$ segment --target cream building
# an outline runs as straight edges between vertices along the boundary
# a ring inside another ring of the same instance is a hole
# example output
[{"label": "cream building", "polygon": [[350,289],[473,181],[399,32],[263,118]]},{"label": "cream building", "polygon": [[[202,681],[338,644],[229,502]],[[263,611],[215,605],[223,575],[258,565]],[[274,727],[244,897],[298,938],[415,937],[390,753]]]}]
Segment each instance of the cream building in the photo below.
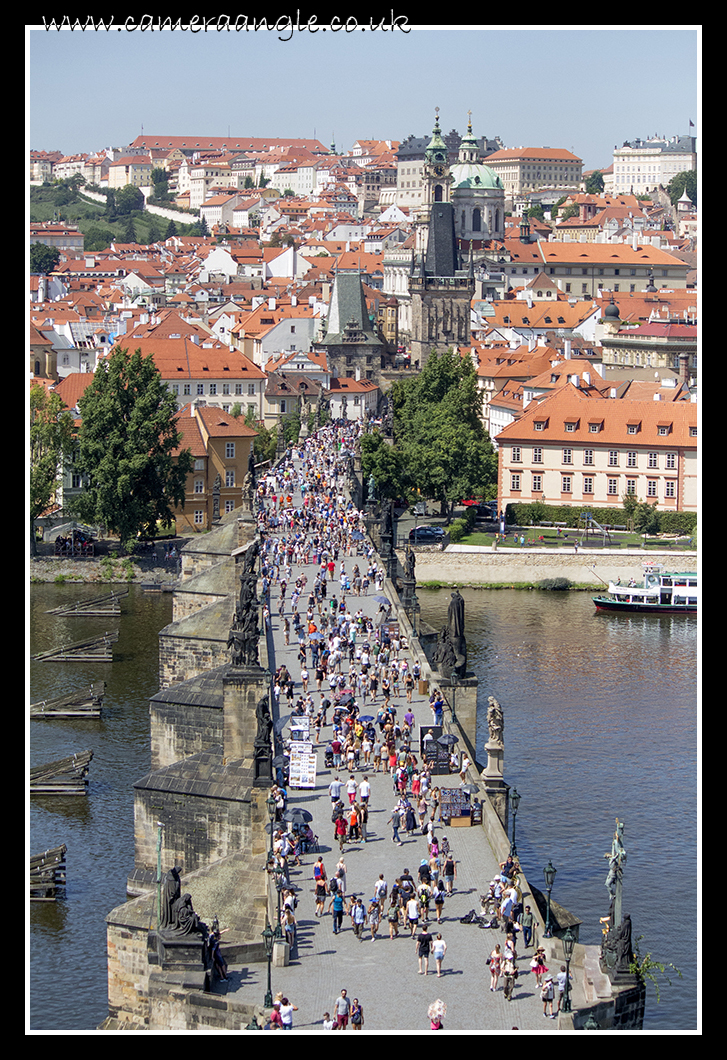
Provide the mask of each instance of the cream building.
[{"label": "cream building", "polygon": [[565,149],[539,148],[521,148],[505,148],[487,156],[486,164],[501,181],[507,200],[511,202],[515,197],[524,195],[543,187],[562,189],[564,194],[579,187],[581,182],[583,161]]},{"label": "cream building", "polygon": [[108,188],[117,189],[130,185],[137,187],[147,186],[151,184],[152,163],[148,156],[135,155],[120,158],[109,165],[108,170]]},{"label": "cream building", "polygon": [[675,175],[681,172],[697,170],[696,138],[691,136],[674,136],[668,139],[656,136],[646,140],[639,139],[624,143],[621,148],[613,148],[613,193],[643,194],[661,186],[666,187]]},{"label": "cream building", "polygon": [[510,503],[540,501],[568,506],[619,507],[626,493],[658,505],[658,510],[696,511],[698,503],[697,402],[583,397],[576,385],[568,383],[540,402],[530,402],[520,418],[496,435],[500,458],[498,496],[500,508]]}]

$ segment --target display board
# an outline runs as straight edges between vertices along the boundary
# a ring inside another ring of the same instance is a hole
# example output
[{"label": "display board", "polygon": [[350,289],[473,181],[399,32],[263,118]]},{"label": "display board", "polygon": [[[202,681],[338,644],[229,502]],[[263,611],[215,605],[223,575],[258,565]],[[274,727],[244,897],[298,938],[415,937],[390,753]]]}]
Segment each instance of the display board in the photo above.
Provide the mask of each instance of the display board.
[{"label": "display board", "polygon": [[317,757],[312,745],[307,742],[292,742],[290,750],[289,783],[290,788],[314,788],[316,783]]},{"label": "display board", "polygon": [[469,794],[458,788],[441,788],[440,793],[441,798],[440,805],[440,814],[443,820],[449,822],[452,818],[465,817],[470,817],[470,798]]},{"label": "display board", "polygon": [[[428,765],[432,775],[449,775],[450,771],[449,765],[450,751],[447,746],[442,746],[437,741],[444,731],[441,726],[430,725],[420,727],[420,753]],[[424,737],[431,732],[433,740],[425,740]]]}]

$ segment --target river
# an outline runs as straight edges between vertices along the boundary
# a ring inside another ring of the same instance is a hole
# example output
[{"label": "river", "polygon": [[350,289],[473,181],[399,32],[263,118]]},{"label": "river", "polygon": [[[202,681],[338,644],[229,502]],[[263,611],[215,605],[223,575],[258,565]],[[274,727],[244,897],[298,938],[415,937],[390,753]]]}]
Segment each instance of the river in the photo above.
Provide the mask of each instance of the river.
[{"label": "river", "polygon": [[[692,616],[622,615],[596,612],[589,594],[500,590],[463,590],[469,667],[479,677],[478,757],[485,762],[487,696],[494,695],[503,707],[505,722],[504,777],[522,796],[516,823],[516,849],[531,884],[545,891],[542,870],[550,859],[557,871],[552,897],[581,919],[580,941],[589,945],[601,942],[600,917],[608,914],[607,863],[602,856],[610,850],[616,817],[625,823],[624,913],[630,913],[641,953],[680,970],[683,978],[658,976],[660,1001],[648,980],[645,1030],[694,1029],[697,1025],[698,970],[697,782],[698,746],[697,677],[697,620]],[[423,619],[437,630],[446,622],[450,591],[419,592]]]},{"label": "river", "polygon": [[[552,897],[582,919],[581,942],[596,943],[600,937],[598,918],[608,911],[605,852],[609,850],[616,816],[625,822],[624,912],[630,913],[642,952],[679,968],[684,978],[660,979],[660,1004],[648,984],[646,1030],[690,1030],[697,1027],[697,758],[697,622],[692,618],[596,614],[588,594],[464,590],[469,663],[480,679],[480,704],[495,694],[505,712],[505,778],[523,796],[517,820],[517,850],[532,884],[543,887],[542,868],[551,858],[557,873]],[[30,586],[30,651],[34,653],[110,629],[119,628],[113,664],[31,663],[29,676],[31,703],[103,679],[108,687],[101,721],[34,721],[29,724],[29,764],[42,764],[80,750],[93,749],[87,798],[32,798],[28,812],[31,853],[64,843],[68,846],[66,898],[55,903],[31,903],[29,918],[29,1027],[33,1030],[93,1030],[107,1016],[105,915],[126,898],[125,883],[133,865],[133,785],[149,768],[149,699],[158,689],[157,632],[171,621],[171,595],[144,594],[133,585],[119,620],[61,618],[44,614],[48,608],[98,593],[98,586]],[[419,590],[423,619],[437,629],[445,620],[450,593]],[[481,755],[485,736],[483,717],[476,747]]]}]

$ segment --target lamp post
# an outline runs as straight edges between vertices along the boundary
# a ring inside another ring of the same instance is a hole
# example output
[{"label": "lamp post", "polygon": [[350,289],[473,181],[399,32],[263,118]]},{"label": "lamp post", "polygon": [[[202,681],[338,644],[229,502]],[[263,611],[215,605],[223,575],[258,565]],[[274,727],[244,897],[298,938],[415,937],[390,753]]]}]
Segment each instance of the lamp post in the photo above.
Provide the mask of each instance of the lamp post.
[{"label": "lamp post", "polygon": [[562,940],[564,955],[566,962],[566,979],[563,1006],[563,1011],[567,1012],[571,1012],[570,963],[573,953],[576,937],[569,926]]},{"label": "lamp post", "polygon": [[273,840],[273,827],[276,809],[276,800],[271,791],[265,802],[268,811],[270,830],[270,842],[268,856],[268,861],[272,861],[274,857]]},{"label": "lamp post", "polygon": [[516,818],[521,798],[521,797],[515,788],[513,788],[510,797],[510,804],[512,809],[513,821],[512,839],[510,853],[513,857],[517,854],[516,841],[515,843],[516,829]]},{"label": "lamp post", "polygon": [[550,915],[551,907],[551,893],[557,869],[553,867],[551,859],[543,871],[546,884],[547,892],[547,912],[545,929],[544,934],[544,938],[552,938],[552,932]]},{"label": "lamp post", "polygon": [[458,683],[458,679],[454,669],[451,674],[450,680],[452,695],[452,702],[451,707],[452,721],[453,725],[457,723],[456,710],[456,690]]},{"label": "lamp post", "polygon": [[274,932],[269,923],[269,921],[266,916],[266,926],[262,933],[267,961],[267,991],[265,996],[264,1005],[268,1008],[272,1007],[273,1001],[271,986],[271,963],[273,951],[274,937]]}]

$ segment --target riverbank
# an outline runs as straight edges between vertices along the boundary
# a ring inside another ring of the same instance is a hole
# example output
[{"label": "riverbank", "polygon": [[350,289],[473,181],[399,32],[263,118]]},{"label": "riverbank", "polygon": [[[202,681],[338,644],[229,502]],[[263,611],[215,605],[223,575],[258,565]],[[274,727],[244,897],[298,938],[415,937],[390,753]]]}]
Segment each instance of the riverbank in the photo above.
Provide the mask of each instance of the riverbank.
[{"label": "riverbank", "polygon": [[478,546],[450,545],[446,550],[416,549],[416,584],[424,589],[442,586],[480,588],[539,588],[539,583],[557,579],[567,579],[571,586],[586,591],[601,589],[612,580],[632,578],[642,580],[644,563],[663,565],[666,569],[688,571],[697,570],[697,553],[691,552],[627,550],[614,551],[568,547],[556,550],[545,548],[528,548],[500,550]]},{"label": "riverbank", "polygon": [[[30,583],[41,583],[68,582],[110,584],[121,583],[170,585],[177,581],[179,574],[179,554],[187,539],[178,538],[152,544],[148,551],[130,556],[118,555],[118,541],[111,539],[96,542],[96,555],[92,558],[64,556],[55,556],[53,543],[39,543],[37,555],[29,557],[28,574]],[[176,549],[174,557],[170,555],[172,549]]]}]

